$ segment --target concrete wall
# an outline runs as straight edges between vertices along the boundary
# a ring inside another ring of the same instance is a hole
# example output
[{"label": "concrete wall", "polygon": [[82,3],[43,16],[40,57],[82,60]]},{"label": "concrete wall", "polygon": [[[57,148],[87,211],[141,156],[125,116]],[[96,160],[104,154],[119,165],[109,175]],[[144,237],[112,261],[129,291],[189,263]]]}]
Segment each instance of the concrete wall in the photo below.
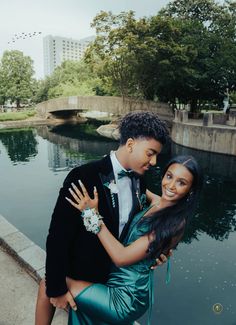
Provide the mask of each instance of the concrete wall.
[{"label": "concrete wall", "polygon": [[236,156],[236,128],[232,127],[216,126],[217,125],[209,126],[195,125],[191,123],[184,123],[173,121],[171,136],[173,141],[178,144],[188,147],[200,150],[219,153],[232,155]]},{"label": "concrete wall", "polygon": [[125,98],[108,96],[70,96],[72,97],[54,99],[38,104],[37,109],[41,117],[46,118],[53,112],[76,110],[81,111],[93,111],[106,112],[114,116],[122,116],[133,110],[151,111],[155,112],[159,115],[161,119],[168,121],[172,123],[172,129],[171,136],[173,141],[178,144],[191,148],[212,152],[232,155],[236,156],[236,131],[235,124],[236,118],[234,115],[232,121],[228,121],[227,125],[215,125],[212,123],[220,121],[214,121],[215,117],[211,114],[207,114],[200,123],[191,123],[188,119],[188,112],[184,111],[176,111],[174,122],[172,111],[168,104],[142,100],[134,100],[129,98]]},{"label": "concrete wall", "polygon": [[66,98],[59,98],[46,101],[38,104],[36,107],[39,115],[44,118],[47,118],[49,114],[54,112],[66,110],[73,110],[77,109],[79,111],[93,111],[106,112],[113,115],[118,116],[122,116],[126,114],[131,111],[137,110],[148,111],[152,111],[157,113],[164,119],[168,121],[173,121],[173,114],[172,110],[167,103],[157,103],[152,101],[142,100],[134,100],[134,99],[109,96],[71,96]]}]

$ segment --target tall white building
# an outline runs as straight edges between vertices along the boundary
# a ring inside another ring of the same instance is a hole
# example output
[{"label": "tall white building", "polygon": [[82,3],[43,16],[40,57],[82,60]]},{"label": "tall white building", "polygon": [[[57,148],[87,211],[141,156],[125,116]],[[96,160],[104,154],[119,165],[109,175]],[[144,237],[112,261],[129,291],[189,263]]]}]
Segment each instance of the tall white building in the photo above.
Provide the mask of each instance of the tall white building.
[{"label": "tall white building", "polygon": [[88,46],[95,38],[94,36],[89,37],[79,40],[57,36],[48,35],[44,37],[43,41],[44,61],[44,76],[51,75],[55,68],[60,65],[63,61],[68,60],[73,60],[77,61],[81,59],[85,51]]}]

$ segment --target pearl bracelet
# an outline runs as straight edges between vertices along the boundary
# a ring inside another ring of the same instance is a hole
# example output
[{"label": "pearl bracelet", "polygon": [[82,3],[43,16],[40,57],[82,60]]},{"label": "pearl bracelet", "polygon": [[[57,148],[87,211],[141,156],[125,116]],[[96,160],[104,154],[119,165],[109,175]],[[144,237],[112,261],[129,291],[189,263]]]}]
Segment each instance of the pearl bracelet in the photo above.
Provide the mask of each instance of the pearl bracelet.
[{"label": "pearl bracelet", "polygon": [[101,229],[101,225],[103,224],[102,219],[103,217],[94,209],[96,208],[91,209],[89,208],[85,208],[87,209],[83,210],[81,215],[83,219],[83,223],[87,231],[89,231],[95,234],[97,234],[99,233]]}]

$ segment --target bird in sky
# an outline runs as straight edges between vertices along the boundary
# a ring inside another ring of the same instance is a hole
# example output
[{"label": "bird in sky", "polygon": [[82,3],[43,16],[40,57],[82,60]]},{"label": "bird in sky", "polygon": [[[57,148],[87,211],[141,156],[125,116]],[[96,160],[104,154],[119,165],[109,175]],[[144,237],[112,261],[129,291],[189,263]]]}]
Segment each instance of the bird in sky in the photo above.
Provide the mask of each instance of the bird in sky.
[{"label": "bird in sky", "polygon": [[11,38],[12,39],[8,41],[8,44],[15,43],[17,40],[24,39],[32,38],[38,36],[43,33],[40,31],[33,31],[35,32],[31,32],[25,33],[27,32],[22,32],[17,34],[13,34],[15,35]]}]

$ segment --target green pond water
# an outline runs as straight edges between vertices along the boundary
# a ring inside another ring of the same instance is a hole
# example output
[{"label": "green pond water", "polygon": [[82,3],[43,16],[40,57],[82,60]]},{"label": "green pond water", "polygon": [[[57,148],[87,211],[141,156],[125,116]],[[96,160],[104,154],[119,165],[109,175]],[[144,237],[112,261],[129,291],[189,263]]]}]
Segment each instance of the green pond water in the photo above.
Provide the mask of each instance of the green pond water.
[{"label": "green pond water", "polygon": [[[156,171],[160,171],[169,158],[177,154],[192,154],[197,158],[204,172],[205,179],[197,213],[193,220],[183,241],[179,245],[172,258],[171,283],[166,286],[165,281],[166,266],[156,269],[154,282],[155,290],[155,301],[152,313],[152,325],[209,325],[213,324],[236,325],[236,157],[213,154],[189,149],[171,143],[159,158]],[[94,124],[85,125],[63,125],[55,128],[44,126],[35,128],[0,131],[0,213],[32,240],[40,246],[45,249],[45,243],[51,216],[60,186],[68,173],[73,167],[83,164],[92,159],[97,159],[117,148],[118,143],[96,135]],[[150,187],[153,191],[159,192],[159,176],[152,170],[148,176]],[[213,306],[218,303],[224,308],[220,313],[214,312]],[[147,325],[147,314],[139,322],[143,325]]]}]

